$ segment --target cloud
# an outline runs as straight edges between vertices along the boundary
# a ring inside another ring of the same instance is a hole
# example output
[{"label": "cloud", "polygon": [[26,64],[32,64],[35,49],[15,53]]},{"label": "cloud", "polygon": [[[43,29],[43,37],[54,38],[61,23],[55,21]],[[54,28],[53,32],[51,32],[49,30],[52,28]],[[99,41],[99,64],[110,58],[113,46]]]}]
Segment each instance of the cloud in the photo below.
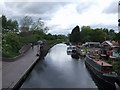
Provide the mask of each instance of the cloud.
[{"label": "cloud", "polygon": [[91,7],[91,6],[95,4],[95,2],[79,2],[76,7],[77,12],[81,14],[82,13],[87,12],[85,11]]},{"label": "cloud", "polygon": [[115,30],[115,32],[118,32],[118,26],[114,24],[115,25],[111,25],[99,24],[95,24],[90,26],[94,29],[97,28],[106,28],[110,30],[111,29]]},{"label": "cloud", "polygon": [[50,3],[52,2],[39,2],[41,3],[33,2],[29,2],[29,4],[25,7],[24,8],[24,12],[30,14],[32,13],[33,15],[33,13],[36,14],[51,13],[52,13],[59,9],[59,7],[63,6],[67,3],[61,2],[62,3],[54,2]]},{"label": "cloud", "polygon": [[20,13],[27,14],[39,14],[50,13],[55,12],[58,8],[59,10],[59,7],[63,6],[68,3],[64,2],[58,2],[60,3],[56,2],[6,2],[5,5],[6,8],[11,8],[12,10],[16,10]]},{"label": "cloud", "polygon": [[118,5],[118,17],[120,20],[120,5]]},{"label": "cloud", "polygon": [[69,32],[70,34],[72,30],[75,26],[74,27],[62,28],[63,27],[56,25],[58,26],[52,27],[48,27],[51,29],[47,32],[49,33],[56,34],[62,34],[67,35]]},{"label": "cloud", "polygon": [[23,17],[27,15],[27,16],[38,17],[39,17],[46,20],[48,19],[49,20],[52,16],[54,13],[55,12],[61,7],[69,3],[67,2],[5,2],[4,7],[4,12],[5,10],[4,14],[8,15],[8,17],[16,17],[16,16],[18,17],[23,16]]},{"label": "cloud", "polygon": [[[84,12],[80,14],[81,13],[78,13],[75,7],[77,7],[75,6],[79,4],[76,3],[72,3],[74,4],[69,4],[63,7],[55,13],[51,20],[49,21],[48,22],[54,25],[54,24],[59,25],[62,27],[67,28],[72,25],[73,26],[77,25],[81,26],[86,25],[91,25],[95,24],[99,25],[103,24],[106,25],[115,25],[116,27],[117,23],[117,14],[113,14],[109,15],[107,14],[101,13],[102,9],[101,8],[97,8],[98,6],[93,5],[86,11],[88,12]],[[104,25],[100,26],[102,27]]]},{"label": "cloud", "polygon": [[111,14],[118,13],[118,2],[112,2],[108,7],[103,10],[103,13]]},{"label": "cloud", "polygon": [[101,13],[104,8],[102,7],[100,7],[98,8],[99,3],[98,5],[91,5],[88,10],[86,7],[85,10],[86,12],[79,13],[76,9],[75,7],[79,4],[77,3],[78,4],[74,3],[63,7],[57,12],[55,14],[52,18],[50,22],[51,24],[55,24],[60,26],[62,28],[60,29],[56,27],[57,28],[53,30],[56,30],[53,32],[58,31],[55,33],[61,33],[59,32],[63,33],[62,29],[63,31],[64,29],[65,34],[69,32],[70,30],[68,31],[69,30],[65,30],[71,26],[74,27],[70,29],[72,30],[76,25],[77,25],[81,26],[80,27],[84,25],[88,26],[86,25],[88,25],[94,28],[104,28],[113,29],[117,31],[118,30],[117,23],[117,14],[112,14],[108,15],[108,14]]},{"label": "cloud", "polygon": [[[56,34],[65,34],[70,33],[73,28],[77,25],[81,26],[80,27],[84,25],[86,26],[88,25],[94,28],[96,27],[113,29],[117,30],[118,20],[118,16],[117,12],[118,8],[117,7],[118,1],[116,0],[104,0],[104,2],[103,2],[100,0],[94,0],[96,1],[90,0],[71,0],[73,1],[65,0],[56,0],[58,1],[53,0],[50,2],[49,0],[45,1],[41,0],[41,2],[37,2],[35,1],[31,2],[27,2],[24,0],[24,2],[7,2],[4,4],[4,8],[3,10],[5,14],[8,17],[13,19],[17,19],[18,21],[25,16],[30,16],[35,20],[39,18],[43,18],[42,19],[49,28],[50,28],[49,33]],[[119,11],[120,13],[120,8]],[[120,19],[120,14],[119,17]]]}]

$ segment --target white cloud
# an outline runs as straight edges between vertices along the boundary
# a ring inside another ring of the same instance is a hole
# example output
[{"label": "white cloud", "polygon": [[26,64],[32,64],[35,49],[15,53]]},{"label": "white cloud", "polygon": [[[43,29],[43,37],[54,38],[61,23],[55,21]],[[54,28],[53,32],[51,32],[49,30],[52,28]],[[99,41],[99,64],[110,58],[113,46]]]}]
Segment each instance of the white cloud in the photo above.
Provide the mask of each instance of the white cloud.
[{"label": "white cloud", "polygon": [[[85,25],[89,25],[94,28],[100,27],[103,28],[109,28],[117,29],[118,22],[118,13],[114,12],[108,9],[111,5],[114,9],[114,10],[119,9],[114,6],[115,5],[117,5],[118,1],[119,0],[103,0],[105,1],[98,0],[92,1],[94,0],[70,0],[72,1],[66,0],[44,0],[44,2],[43,4],[43,0],[31,0],[28,2],[37,2],[37,4],[33,4],[33,3],[30,4],[26,3],[26,0],[23,1],[19,0],[15,5],[15,3],[7,4],[6,5],[4,9],[5,14],[9,17],[12,18],[16,17],[17,18],[21,18],[25,15],[29,15],[34,17],[32,18],[35,18],[42,17],[48,27],[50,27],[50,31],[49,32],[54,34],[59,33],[65,33],[65,34],[69,33],[72,29],[73,28],[77,25],[81,26]],[[70,2],[67,4],[61,5],[63,4],[58,2]],[[13,2],[15,0],[11,0],[8,2]],[[55,5],[56,3],[54,3],[55,1],[59,5]],[[22,2],[22,4],[18,3],[18,2]],[[48,2],[52,4],[50,5],[48,4]],[[113,12],[111,13],[106,13],[108,12]],[[61,4],[60,7],[59,4],[60,4]],[[7,2],[9,1],[5,1]],[[45,3],[46,1],[47,3]]]},{"label": "white cloud", "polygon": [[[116,13],[114,14],[113,12],[112,14],[102,13],[104,9],[108,7],[110,3],[111,4],[112,2],[112,0],[111,1],[109,4],[108,1],[108,0],[105,1],[104,3],[97,0],[97,2],[92,5],[88,8],[86,9],[85,7],[85,12],[79,13],[76,9],[77,5],[81,5],[81,1],[80,3],[73,3],[60,8],[61,9],[57,11],[52,18],[53,19],[47,22],[51,25],[59,25],[60,28],[62,28],[57,30],[61,30],[61,33],[63,29],[64,30],[70,27],[71,25],[73,28],[77,25],[81,26],[86,25],[90,25],[92,27],[96,27],[107,28],[111,29],[113,26],[113,29],[117,29],[114,27],[117,27],[118,23],[117,20],[118,22],[118,14]],[[55,32],[50,31],[53,33]]]},{"label": "white cloud", "polygon": [[4,1],[2,0],[0,0],[0,15],[2,15],[3,11]]}]

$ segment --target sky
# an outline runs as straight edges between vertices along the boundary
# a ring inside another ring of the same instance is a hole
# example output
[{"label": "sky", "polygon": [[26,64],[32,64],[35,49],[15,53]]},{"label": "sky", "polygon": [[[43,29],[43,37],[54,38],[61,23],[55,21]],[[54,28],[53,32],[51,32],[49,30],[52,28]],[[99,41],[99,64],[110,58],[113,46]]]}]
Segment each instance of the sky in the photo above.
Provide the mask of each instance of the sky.
[{"label": "sky", "polygon": [[91,28],[103,28],[114,29],[117,33],[118,29],[118,18],[120,18],[120,17],[118,14],[118,0],[103,0],[105,1],[99,0],[59,0],[29,0],[29,3],[28,0],[21,0],[16,2],[16,0],[9,0],[9,2],[6,0],[1,0],[0,3],[0,8],[2,8],[2,10],[0,10],[0,15],[4,14],[5,15],[9,18],[11,19],[15,19],[19,21],[25,16],[30,16],[35,20],[39,18],[43,18],[42,19],[45,23],[45,25],[49,27],[50,31],[49,29],[48,33],[55,34],[63,34],[68,35],[66,34],[71,33],[72,29],[77,25],[81,26],[79,27],[86,26],[91,26]]}]

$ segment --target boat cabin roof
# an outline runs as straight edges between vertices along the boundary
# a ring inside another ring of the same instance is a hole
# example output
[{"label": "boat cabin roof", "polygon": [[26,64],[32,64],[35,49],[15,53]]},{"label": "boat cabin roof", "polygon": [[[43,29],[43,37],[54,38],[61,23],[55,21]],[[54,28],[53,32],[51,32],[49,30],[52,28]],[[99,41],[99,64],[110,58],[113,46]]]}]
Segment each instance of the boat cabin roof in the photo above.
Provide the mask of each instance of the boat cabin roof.
[{"label": "boat cabin roof", "polygon": [[112,65],[106,62],[102,61],[98,59],[99,60],[94,60],[96,63],[102,66],[112,66]]}]

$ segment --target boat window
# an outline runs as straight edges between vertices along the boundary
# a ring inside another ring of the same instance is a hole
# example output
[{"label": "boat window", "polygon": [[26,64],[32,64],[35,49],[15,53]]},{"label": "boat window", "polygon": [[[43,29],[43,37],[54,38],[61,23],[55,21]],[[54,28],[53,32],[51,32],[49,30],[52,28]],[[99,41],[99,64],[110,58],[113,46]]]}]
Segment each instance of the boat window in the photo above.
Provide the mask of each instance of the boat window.
[{"label": "boat window", "polygon": [[106,73],[112,72],[112,67],[110,66],[103,66],[102,69],[103,72]]},{"label": "boat window", "polygon": [[66,49],[71,49],[69,47]]},{"label": "boat window", "polygon": [[76,53],[76,50],[72,50],[72,53]]},{"label": "boat window", "polygon": [[90,47],[93,48],[94,46],[94,44],[90,44]]},{"label": "boat window", "polygon": [[99,44],[95,44],[95,48],[100,48],[100,45]]},{"label": "boat window", "polygon": [[73,47],[73,49],[76,49],[76,47]]}]

